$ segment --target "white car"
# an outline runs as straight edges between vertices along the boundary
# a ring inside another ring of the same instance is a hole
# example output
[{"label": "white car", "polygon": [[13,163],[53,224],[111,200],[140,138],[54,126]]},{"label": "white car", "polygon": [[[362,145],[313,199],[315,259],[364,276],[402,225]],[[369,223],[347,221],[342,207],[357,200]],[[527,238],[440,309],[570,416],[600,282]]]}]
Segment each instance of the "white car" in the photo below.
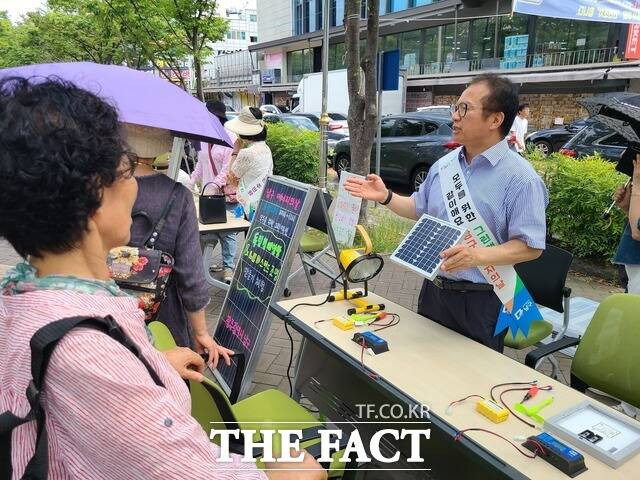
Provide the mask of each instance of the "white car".
[{"label": "white car", "polygon": [[[330,118],[330,122],[328,127],[330,132],[346,136],[350,135],[349,134],[349,130],[347,118],[345,114],[333,112],[327,112]],[[310,115],[314,115],[318,120],[322,114],[318,112],[315,112]]]},{"label": "white car", "polygon": [[262,112],[264,113],[268,113],[278,115],[282,114],[282,112],[277,106],[269,104],[265,105],[263,105],[259,107]]},{"label": "white car", "polygon": [[451,117],[451,107],[448,105],[431,105],[433,106],[419,107],[417,109],[418,112],[422,112],[450,117]]}]

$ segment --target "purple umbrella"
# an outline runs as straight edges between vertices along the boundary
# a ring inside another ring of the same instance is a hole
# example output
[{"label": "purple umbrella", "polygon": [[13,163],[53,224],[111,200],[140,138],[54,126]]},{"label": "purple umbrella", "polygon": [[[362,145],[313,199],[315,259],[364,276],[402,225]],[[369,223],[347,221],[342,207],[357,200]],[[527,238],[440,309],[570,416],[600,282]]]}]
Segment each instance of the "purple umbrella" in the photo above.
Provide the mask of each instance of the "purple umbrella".
[{"label": "purple umbrella", "polygon": [[88,62],[72,62],[68,63],[38,64],[0,70],[0,79],[13,76],[28,78],[39,77],[43,80],[51,76],[72,82],[78,86],[94,93],[118,108],[120,121],[124,122],[170,130],[176,136],[190,138],[207,142],[231,146],[231,142],[219,120],[207,110],[205,104],[180,88],[163,79],[148,73],[121,66],[99,64]]}]

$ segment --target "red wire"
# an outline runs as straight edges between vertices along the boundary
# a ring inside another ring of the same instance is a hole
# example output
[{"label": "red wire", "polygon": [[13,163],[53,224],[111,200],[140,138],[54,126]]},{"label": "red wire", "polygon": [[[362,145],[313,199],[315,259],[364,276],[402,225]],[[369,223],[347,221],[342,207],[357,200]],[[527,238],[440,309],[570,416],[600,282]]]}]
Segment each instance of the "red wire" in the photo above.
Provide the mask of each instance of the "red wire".
[{"label": "red wire", "polygon": [[458,400],[452,402],[448,405],[449,407],[454,405],[458,403],[464,402],[466,400],[470,398],[477,397],[482,399],[482,400],[486,399],[484,397],[480,395],[473,394]]},{"label": "red wire", "polygon": [[479,431],[491,434],[504,440],[510,444],[520,453],[525,456],[529,458],[536,458],[539,449],[542,455],[546,455],[544,448],[540,443],[534,440],[528,440],[536,445],[536,449],[532,455],[528,453],[528,449],[526,452],[520,449],[518,445],[517,445],[507,438],[499,434],[492,431],[481,428],[467,428],[469,429],[464,429],[458,432],[454,438],[455,441],[460,441],[460,440],[465,432],[475,431]]},{"label": "red wire", "polygon": [[360,359],[362,368],[367,374],[369,377],[375,380],[379,379],[379,376],[373,372],[372,372],[365,366],[364,361],[365,342],[364,338],[361,338],[361,346],[362,346]]}]

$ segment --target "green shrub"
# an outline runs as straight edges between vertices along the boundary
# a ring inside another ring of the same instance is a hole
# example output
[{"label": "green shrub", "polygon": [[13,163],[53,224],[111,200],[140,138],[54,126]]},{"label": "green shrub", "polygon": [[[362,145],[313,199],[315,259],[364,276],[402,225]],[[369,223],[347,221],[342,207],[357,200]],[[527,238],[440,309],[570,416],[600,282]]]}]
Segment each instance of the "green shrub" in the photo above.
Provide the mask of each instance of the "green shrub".
[{"label": "green shrub", "polygon": [[555,153],[545,158],[529,150],[526,155],[545,182],[549,190],[549,205],[547,209],[547,222],[548,234],[556,238],[575,255],[581,257],[600,257],[608,260],[612,258],[618,243],[625,221],[624,215],[616,208],[612,213],[611,222],[601,219],[602,214],[611,202],[611,195],[616,188],[626,181],[627,177],[615,171],[615,164],[602,159],[598,154],[577,159]]},{"label": "green shrub", "polygon": [[281,122],[268,125],[267,143],[272,152],[274,165],[274,174],[282,176],[305,183],[316,184],[318,179],[319,152],[320,142],[319,133],[311,131],[298,129],[286,123]]}]

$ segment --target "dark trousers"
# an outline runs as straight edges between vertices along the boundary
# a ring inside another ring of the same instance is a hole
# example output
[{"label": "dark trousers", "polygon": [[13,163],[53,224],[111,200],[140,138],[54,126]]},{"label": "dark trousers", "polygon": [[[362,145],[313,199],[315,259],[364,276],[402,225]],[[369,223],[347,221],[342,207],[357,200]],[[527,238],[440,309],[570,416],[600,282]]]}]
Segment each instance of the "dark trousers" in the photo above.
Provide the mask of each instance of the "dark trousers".
[{"label": "dark trousers", "polygon": [[506,331],[494,337],[494,331],[502,304],[493,291],[469,291],[465,292],[441,289],[435,286],[432,282],[425,280],[423,284],[419,298],[418,313],[442,325],[501,353],[504,348],[504,335]]}]

